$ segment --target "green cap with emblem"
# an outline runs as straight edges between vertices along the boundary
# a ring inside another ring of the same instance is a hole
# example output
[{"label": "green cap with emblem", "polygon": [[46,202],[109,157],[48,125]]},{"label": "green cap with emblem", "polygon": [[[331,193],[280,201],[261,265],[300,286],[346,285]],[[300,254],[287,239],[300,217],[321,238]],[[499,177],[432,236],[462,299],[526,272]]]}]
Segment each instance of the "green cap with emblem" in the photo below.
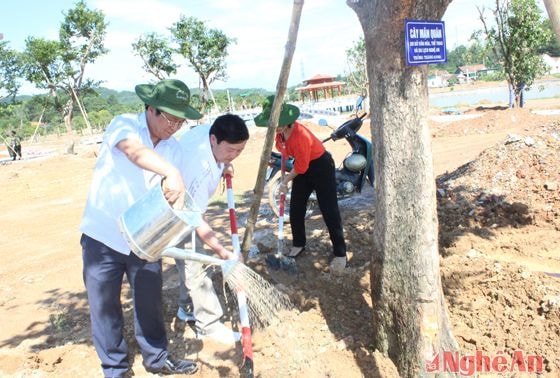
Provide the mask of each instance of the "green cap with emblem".
[{"label": "green cap with emblem", "polygon": [[[300,114],[300,109],[296,106],[291,104],[283,103],[281,109],[278,123],[278,127],[283,127],[287,125],[292,124],[298,118]],[[269,95],[265,100],[262,105],[262,112],[255,117],[254,120],[256,126],[264,127],[268,126],[268,123],[271,115],[272,107],[275,97],[275,95]]]},{"label": "green cap with emblem", "polygon": [[142,84],[136,85],[135,90],[136,93],[144,103],[164,112],[168,113],[179,118],[197,120],[203,116],[190,105],[190,91],[186,84],[179,80],[173,79],[165,79],[155,84]]}]

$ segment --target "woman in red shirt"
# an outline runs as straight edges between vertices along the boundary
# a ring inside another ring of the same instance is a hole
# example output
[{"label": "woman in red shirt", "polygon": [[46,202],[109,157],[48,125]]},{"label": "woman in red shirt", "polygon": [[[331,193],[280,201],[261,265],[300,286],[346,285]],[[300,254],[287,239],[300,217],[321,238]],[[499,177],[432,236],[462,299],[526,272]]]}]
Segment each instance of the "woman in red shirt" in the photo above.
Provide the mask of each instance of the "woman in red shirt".
[{"label": "woman in red shirt", "polygon": [[[330,270],[337,272],[342,272],[346,266],[346,246],[342,224],[338,206],[334,162],[330,153],[326,151],[321,141],[309,130],[303,125],[296,121],[300,113],[299,107],[283,103],[276,132],[276,147],[282,154],[283,158],[290,156],[294,158],[294,168],[286,174],[280,186],[280,190],[284,192],[287,190],[287,184],[292,180],[292,186],[290,206],[290,218],[293,246],[287,256],[296,257],[304,250],[306,242],[305,222],[306,204],[312,192],[316,192],[319,207],[328,230],[333,247],[334,258],[330,264]],[[274,96],[269,96],[263,104],[263,111],[254,120],[257,126],[267,126],[270,117]]]}]

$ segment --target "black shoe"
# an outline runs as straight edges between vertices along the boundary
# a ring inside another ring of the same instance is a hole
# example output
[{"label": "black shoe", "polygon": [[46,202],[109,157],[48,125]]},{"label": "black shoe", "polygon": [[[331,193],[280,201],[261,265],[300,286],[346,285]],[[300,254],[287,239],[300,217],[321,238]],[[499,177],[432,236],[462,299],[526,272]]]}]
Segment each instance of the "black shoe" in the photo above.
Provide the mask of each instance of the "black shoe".
[{"label": "black shoe", "polygon": [[165,361],[161,369],[157,370],[150,369],[146,369],[148,372],[158,374],[164,375],[179,374],[188,374],[186,375],[194,374],[198,370],[198,366],[195,362],[188,360],[175,360],[168,357]]}]

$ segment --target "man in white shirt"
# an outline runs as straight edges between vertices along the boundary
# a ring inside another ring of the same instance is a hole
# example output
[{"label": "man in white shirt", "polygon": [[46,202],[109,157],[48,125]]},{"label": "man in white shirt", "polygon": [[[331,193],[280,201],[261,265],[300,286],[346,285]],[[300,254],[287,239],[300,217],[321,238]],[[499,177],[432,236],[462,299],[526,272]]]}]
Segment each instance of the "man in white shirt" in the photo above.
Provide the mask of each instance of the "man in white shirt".
[{"label": "man in white shirt", "polygon": [[162,308],[162,261],[148,262],[132,253],[119,229],[118,217],[155,185],[160,185],[164,178],[164,195],[169,203],[173,203],[185,194],[185,185],[181,174],[177,168],[182,162],[180,146],[172,136],[184,123],[186,119],[199,119],[201,114],[189,105],[190,91],[184,83],[178,80],[166,79],[155,85],[147,84],[137,85],[135,91],[145,104],[145,112],[138,114],[126,114],[115,117],[108,126],[104,134],[80,228],[83,263],[83,276],[89,303],[93,344],[101,361],[101,366],[105,377],[123,377],[129,371],[128,350],[123,334],[124,323],[120,296],[124,273],[132,289],[134,305],[134,325],[136,339],[147,371],[160,374],[194,374],[197,370],[197,364],[188,360],[174,360],[169,355]]},{"label": "man in white shirt", "polygon": [[[207,210],[209,200],[218,187],[224,173],[234,173],[230,163],[241,154],[249,137],[248,129],[244,121],[239,116],[232,114],[226,114],[217,118],[212,125],[199,125],[185,133],[179,140],[184,156],[184,163],[181,169],[186,188],[196,204],[203,213]],[[207,271],[203,270],[200,264],[182,260],[175,260],[180,278],[180,289],[179,308],[177,314],[178,318],[187,321],[194,320],[197,337],[203,339],[207,337],[222,343],[234,343],[240,340],[240,334],[226,327],[221,321],[223,311],[220,302],[214,289],[212,280]],[[212,228],[205,219],[196,231],[199,240],[211,248],[213,252],[224,258],[236,258],[232,252],[227,250],[220,242]]]}]

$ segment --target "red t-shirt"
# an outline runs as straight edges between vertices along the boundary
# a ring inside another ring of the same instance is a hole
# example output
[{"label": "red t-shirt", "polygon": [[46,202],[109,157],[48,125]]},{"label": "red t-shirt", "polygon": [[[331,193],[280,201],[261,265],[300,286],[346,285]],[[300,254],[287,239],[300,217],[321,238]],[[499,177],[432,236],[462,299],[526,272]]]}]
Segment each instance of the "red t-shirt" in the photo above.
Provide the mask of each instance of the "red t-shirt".
[{"label": "red t-shirt", "polygon": [[291,133],[287,140],[283,142],[283,138],[281,134],[276,134],[276,147],[285,157],[292,156],[295,160],[294,165],[294,169],[297,174],[305,174],[308,168],[310,161],[317,159],[326,151],[322,143],[313,133],[300,123],[295,122]]}]

